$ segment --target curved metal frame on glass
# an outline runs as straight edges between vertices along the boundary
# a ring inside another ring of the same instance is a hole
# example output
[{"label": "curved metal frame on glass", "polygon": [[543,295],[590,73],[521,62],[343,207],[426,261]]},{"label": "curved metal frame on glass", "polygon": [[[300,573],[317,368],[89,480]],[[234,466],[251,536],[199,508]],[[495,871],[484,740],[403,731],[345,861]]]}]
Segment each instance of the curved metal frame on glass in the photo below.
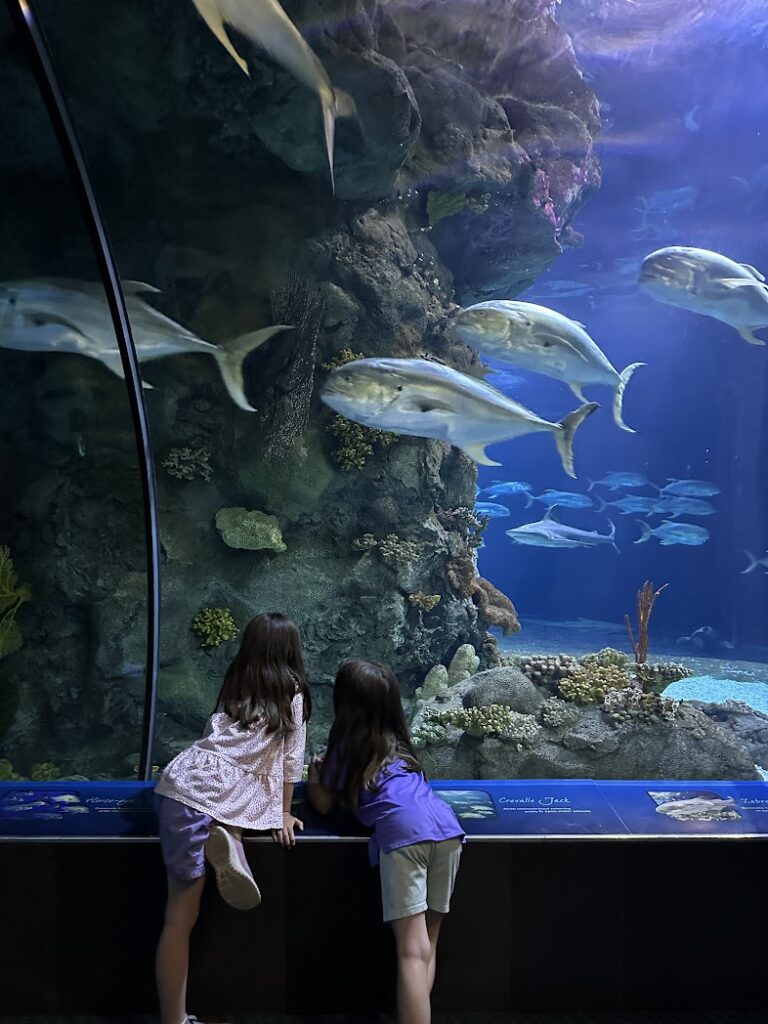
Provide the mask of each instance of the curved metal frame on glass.
[{"label": "curved metal frame on glass", "polygon": [[138,777],[146,781],[151,780],[159,652],[160,569],[156,487],[150,435],[137,353],[135,348],[120,279],[80,144],[55,72],[49,50],[39,22],[29,0],[6,0],[11,18],[26,46],[34,75],[78,198],[100,272],[119,348],[135,435],[142,487],[147,559],[147,643],[144,708]]}]

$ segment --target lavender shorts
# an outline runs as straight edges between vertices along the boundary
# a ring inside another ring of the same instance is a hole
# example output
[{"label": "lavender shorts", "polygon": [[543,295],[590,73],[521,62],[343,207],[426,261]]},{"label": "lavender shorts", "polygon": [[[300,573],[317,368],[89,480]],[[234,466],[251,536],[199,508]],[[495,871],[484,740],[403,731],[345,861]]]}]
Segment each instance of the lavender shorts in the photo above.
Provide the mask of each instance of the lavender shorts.
[{"label": "lavender shorts", "polygon": [[155,809],[158,820],[160,839],[164,863],[169,874],[175,879],[181,882],[191,882],[205,874],[204,845],[208,837],[213,819],[208,815],[171,798],[155,794]]}]

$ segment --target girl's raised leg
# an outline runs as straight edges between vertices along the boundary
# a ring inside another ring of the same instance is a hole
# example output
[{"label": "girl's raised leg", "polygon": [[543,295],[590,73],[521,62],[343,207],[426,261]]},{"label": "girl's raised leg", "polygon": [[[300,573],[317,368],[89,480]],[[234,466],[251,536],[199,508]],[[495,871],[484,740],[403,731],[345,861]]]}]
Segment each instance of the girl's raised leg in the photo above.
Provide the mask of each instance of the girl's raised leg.
[{"label": "girl's raised leg", "polygon": [[156,976],[161,1012],[161,1024],[182,1024],[186,1019],[186,1001],[189,958],[190,935],[198,917],[201,897],[205,881],[204,875],[191,882],[183,883],[168,875],[168,893],[163,930],[158,944],[156,956]]},{"label": "girl's raised leg", "polygon": [[[392,921],[396,941],[398,974],[397,986],[398,1024],[430,1024],[431,1018],[430,995],[431,984],[430,975],[430,964],[434,965],[434,952],[427,926],[426,915],[422,913]],[[432,977],[434,977],[434,966],[432,966]]]}]

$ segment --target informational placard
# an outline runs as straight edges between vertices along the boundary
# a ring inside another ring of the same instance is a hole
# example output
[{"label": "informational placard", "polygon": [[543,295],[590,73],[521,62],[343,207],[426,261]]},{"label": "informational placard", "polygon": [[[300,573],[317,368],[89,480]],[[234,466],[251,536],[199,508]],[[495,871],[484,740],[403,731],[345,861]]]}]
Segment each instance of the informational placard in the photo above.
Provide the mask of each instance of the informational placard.
[{"label": "informational placard", "polygon": [[[759,782],[715,782],[698,780],[605,782],[585,780],[441,780],[432,782],[434,791],[453,808],[468,836],[480,839],[655,837],[664,838],[768,837],[768,783]],[[96,783],[57,782],[39,783],[0,783],[0,838],[151,838],[157,835],[153,803],[154,784],[134,782]],[[338,813],[326,818],[313,813],[305,798],[304,787],[298,785],[294,810],[305,822],[304,838],[365,837],[365,832],[351,817]]]}]

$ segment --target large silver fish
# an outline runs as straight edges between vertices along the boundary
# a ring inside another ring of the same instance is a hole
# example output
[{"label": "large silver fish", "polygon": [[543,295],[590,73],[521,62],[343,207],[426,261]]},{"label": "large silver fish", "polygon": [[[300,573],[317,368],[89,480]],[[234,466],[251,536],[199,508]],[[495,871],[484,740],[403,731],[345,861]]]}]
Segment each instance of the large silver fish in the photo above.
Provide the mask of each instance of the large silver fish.
[{"label": "large silver fish", "polygon": [[592,548],[603,545],[609,545],[619,552],[615,539],[615,525],[611,521],[609,534],[603,535],[595,531],[584,531],[561,523],[554,517],[554,510],[550,508],[542,520],[505,531],[513,542],[524,545],[554,548]]},{"label": "large silver fish", "polygon": [[639,283],[655,300],[715,318],[735,328],[743,338],[751,344],[762,345],[767,343],[753,334],[753,330],[768,326],[768,286],[763,275],[752,266],[738,263],[716,252],[684,246],[669,246],[649,254],[644,260],[640,272]]},{"label": "large silver fish", "polygon": [[641,535],[633,544],[638,544],[646,542],[652,537],[656,537],[662,546],[682,545],[697,546],[709,541],[710,535],[706,529],[692,524],[673,522],[666,520],[653,530],[645,521],[638,520],[636,524],[640,527]]},{"label": "large silver fish", "polygon": [[636,369],[646,364],[633,362],[620,373],[615,369],[581,324],[549,308],[526,302],[498,300],[479,303],[461,311],[455,321],[455,329],[460,338],[479,352],[505,363],[553,377],[568,384],[579,399],[584,402],[582,387],[593,384],[605,384],[615,389],[613,408],[614,418],[618,426],[630,432],[634,432],[622,419],[622,407],[625,388]]},{"label": "large silver fish", "polygon": [[340,414],[366,426],[401,434],[434,438],[448,442],[463,450],[477,462],[486,465],[498,465],[484,451],[486,445],[534,432],[547,431],[553,434],[565,472],[574,478],[573,443],[575,431],[587,416],[599,407],[596,403],[587,403],[564,418],[560,423],[547,421],[485,384],[444,365],[420,359],[373,358],[353,361],[340,366],[330,374],[321,392],[322,400]]},{"label": "large silver fish", "polygon": [[249,74],[248,65],[237,51],[227,33],[225,25],[230,25],[245,37],[265,50],[272,59],[318,96],[321,102],[327,155],[332,187],[334,183],[333,157],[334,153],[335,119],[340,116],[352,116],[355,112],[355,104],[347,94],[334,88],[322,64],[276,0],[193,0],[197,9],[216,38],[245,73]]},{"label": "large silver fish", "polygon": [[[35,279],[0,284],[0,347],[26,351],[59,351],[79,354],[98,360],[116,375],[123,377],[123,368],[103,287],[93,282]],[[123,281],[122,285],[138,357],[143,362],[183,353],[202,352],[214,357],[228,392],[235,403],[245,411],[253,411],[244,394],[243,363],[248,354],[278,332],[290,328],[284,325],[277,325],[253,332],[222,345],[215,345],[198,337],[139,298],[140,293],[155,293],[159,290],[141,282]]]}]

